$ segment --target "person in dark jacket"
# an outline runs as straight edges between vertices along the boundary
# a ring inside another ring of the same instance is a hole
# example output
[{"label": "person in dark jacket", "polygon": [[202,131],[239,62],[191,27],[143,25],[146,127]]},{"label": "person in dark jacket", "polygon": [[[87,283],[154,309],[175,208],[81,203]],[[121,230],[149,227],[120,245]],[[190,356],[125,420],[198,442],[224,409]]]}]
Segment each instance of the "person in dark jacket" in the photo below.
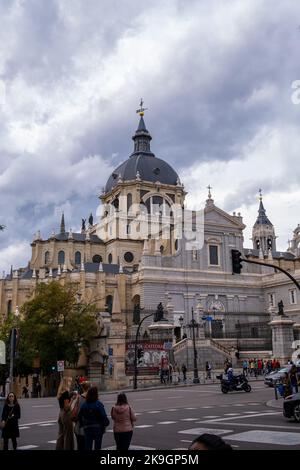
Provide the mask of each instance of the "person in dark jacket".
[{"label": "person in dark jacket", "polygon": [[95,443],[94,446],[95,450],[101,450],[102,440],[105,429],[109,424],[109,420],[106,413],[104,406],[98,399],[98,391],[97,387],[91,387],[88,391],[86,397],[86,401],[82,405],[80,409],[78,417],[79,417],[80,425],[83,427],[85,436],[85,450],[93,450],[93,443]]},{"label": "person in dark jacket", "polygon": [[4,443],[3,450],[8,450],[8,443],[10,438],[12,441],[14,451],[17,449],[17,439],[19,436],[19,430],[18,421],[21,415],[20,408],[15,395],[12,391],[8,395],[6,399],[2,413],[2,436]]}]

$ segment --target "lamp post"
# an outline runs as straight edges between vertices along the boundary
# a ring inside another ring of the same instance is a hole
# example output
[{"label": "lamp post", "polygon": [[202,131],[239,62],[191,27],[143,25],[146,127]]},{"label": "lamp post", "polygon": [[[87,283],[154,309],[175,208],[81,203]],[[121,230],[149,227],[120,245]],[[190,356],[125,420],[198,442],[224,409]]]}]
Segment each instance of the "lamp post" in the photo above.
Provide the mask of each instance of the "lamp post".
[{"label": "lamp post", "polygon": [[[200,383],[198,372],[197,358],[197,354],[195,338],[195,328],[199,328],[199,325],[194,318],[194,311],[193,306],[191,310],[192,316],[191,322],[186,325],[192,330],[193,350],[193,365],[194,363],[193,372],[194,374],[193,383]],[[181,315],[178,320],[179,320],[181,327],[183,327],[184,318]]]},{"label": "lamp post", "polygon": [[[14,369],[14,361],[16,350],[16,345],[18,332],[17,328],[13,327],[11,331],[10,340],[10,358],[9,377],[8,382],[9,388],[9,392],[12,392],[13,386],[13,379],[14,373],[13,375]],[[18,307],[16,305],[15,316],[18,319],[20,313]]]},{"label": "lamp post", "polygon": [[195,327],[198,327],[198,323],[195,321],[194,316],[194,311],[193,306],[191,310],[192,314],[192,319],[190,325],[189,325],[192,329],[193,344],[194,360],[194,374],[193,383],[200,383],[198,374],[197,357],[197,353],[195,339]]},{"label": "lamp post", "polygon": [[139,333],[141,326],[145,319],[150,318],[148,317],[153,316],[153,313],[147,315],[139,322],[138,326],[135,339],[135,347],[134,366],[134,380],[133,384],[134,384],[133,388],[136,389],[137,389],[137,376],[138,372],[137,363],[137,346]]}]

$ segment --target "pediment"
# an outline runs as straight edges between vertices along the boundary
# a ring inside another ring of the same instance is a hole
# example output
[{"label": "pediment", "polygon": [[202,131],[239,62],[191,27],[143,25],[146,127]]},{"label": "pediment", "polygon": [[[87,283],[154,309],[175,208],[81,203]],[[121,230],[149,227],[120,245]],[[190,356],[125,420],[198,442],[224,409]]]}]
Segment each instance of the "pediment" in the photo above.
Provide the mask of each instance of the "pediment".
[{"label": "pediment", "polygon": [[239,229],[241,230],[245,228],[245,225],[241,222],[236,217],[232,216],[224,211],[215,206],[205,208],[204,214],[204,220],[205,224],[213,225],[231,228]]}]

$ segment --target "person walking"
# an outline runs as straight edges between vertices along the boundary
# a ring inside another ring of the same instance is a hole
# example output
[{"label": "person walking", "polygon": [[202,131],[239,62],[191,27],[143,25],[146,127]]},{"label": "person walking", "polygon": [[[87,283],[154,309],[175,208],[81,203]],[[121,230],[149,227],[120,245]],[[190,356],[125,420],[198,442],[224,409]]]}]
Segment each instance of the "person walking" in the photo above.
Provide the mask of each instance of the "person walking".
[{"label": "person walking", "polygon": [[36,384],[36,390],[38,399],[39,398],[41,398],[42,394],[42,387],[40,382],[39,380]]},{"label": "person walking", "polygon": [[112,407],[111,412],[111,417],[114,422],[113,428],[117,451],[128,451],[132,438],[133,433],[134,423],[137,419],[132,408],[128,403],[125,393],[120,393],[117,398],[116,404]]},{"label": "person walking", "polygon": [[187,371],[187,368],[184,363],[181,368],[181,369],[183,376],[183,382],[186,383],[187,379],[186,375]]},{"label": "person walking", "polygon": [[71,417],[71,400],[70,393],[67,389],[58,396],[59,406],[60,410],[58,420],[59,429],[58,434],[56,445],[56,450],[74,450],[74,442],[73,423]]},{"label": "person walking", "polygon": [[72,421],[75,423],[74,428],[74,433],[76,437],[77,445],[77,450],[84,450],[85,448],[85,436],[83,426],[81,426],[79,419],[79,412],[82,406],[86,401],[86,396],[88,391],[90,387],[90,385],[87,381],[81,384],[82,392],[82,394],[78,394],[77,398],[76,396],[76,401],[72,407]]},{"label": "person walking", "polygon": [[109,424],[109,420],[106,413],[103,403],[99,401],[98,394],[98,387],[91,387],[88,391],[86,397],[86,401],[81,407],[79,413],[79,417],[80,425],[83,427],[85,436],[85,450],[92,450],[94,445],[95,450],[101,450],[103,434],[104,434],[106,428]]},{"label": "person walking", "polygon": [[211,369],[212,369],[211,365],[207,360],[205,368],[206,370],[206,379],[211,379]]},{"label": "person walking", "polygon": [[296,365],[293,364],[289,373],[291,387],[292,393],[298,393],[298,376],[297,369]]},{"label": "person walking", "polygon": [[12,441],[13,449],[16,450],[17,448],[17,439],[19,436],[19,427],[18,422],[21,416],[21,411],[15,394],[12,392],[8,394],[5,402],[2,413],[1,423],[3,443],[3,450],[8,450],[9,439],[13,440]]},{"label": "person walking", "polygon": [[22,392],[22,396],[25,398],[29,398],[29,394],[27,386],[25,386],[27,385],[23,386]]}]

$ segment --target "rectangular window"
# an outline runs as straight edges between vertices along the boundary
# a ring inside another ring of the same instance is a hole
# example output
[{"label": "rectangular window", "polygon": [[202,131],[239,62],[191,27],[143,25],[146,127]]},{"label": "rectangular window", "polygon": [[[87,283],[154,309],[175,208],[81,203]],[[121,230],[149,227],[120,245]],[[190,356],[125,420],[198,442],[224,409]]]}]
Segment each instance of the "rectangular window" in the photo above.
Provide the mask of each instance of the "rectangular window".
[{"label": "rectangular window", "polygon": [[269,305],[272,307],[276,306],[275,305],[275,300],[273,292],[272,294],[269,294]]},{"label": "rectangular window", "polygon": [[290,302],[291,304],[295,304],[297,303],[296,296],[296,290],[292,289],[294,290],[290,290],[289,292],[290,296]]},{"label": "rectangular window", "polygon": [[209,264],[212,265],[219,265],[218,254],[218,246],[216,245],[209,245]]}]

